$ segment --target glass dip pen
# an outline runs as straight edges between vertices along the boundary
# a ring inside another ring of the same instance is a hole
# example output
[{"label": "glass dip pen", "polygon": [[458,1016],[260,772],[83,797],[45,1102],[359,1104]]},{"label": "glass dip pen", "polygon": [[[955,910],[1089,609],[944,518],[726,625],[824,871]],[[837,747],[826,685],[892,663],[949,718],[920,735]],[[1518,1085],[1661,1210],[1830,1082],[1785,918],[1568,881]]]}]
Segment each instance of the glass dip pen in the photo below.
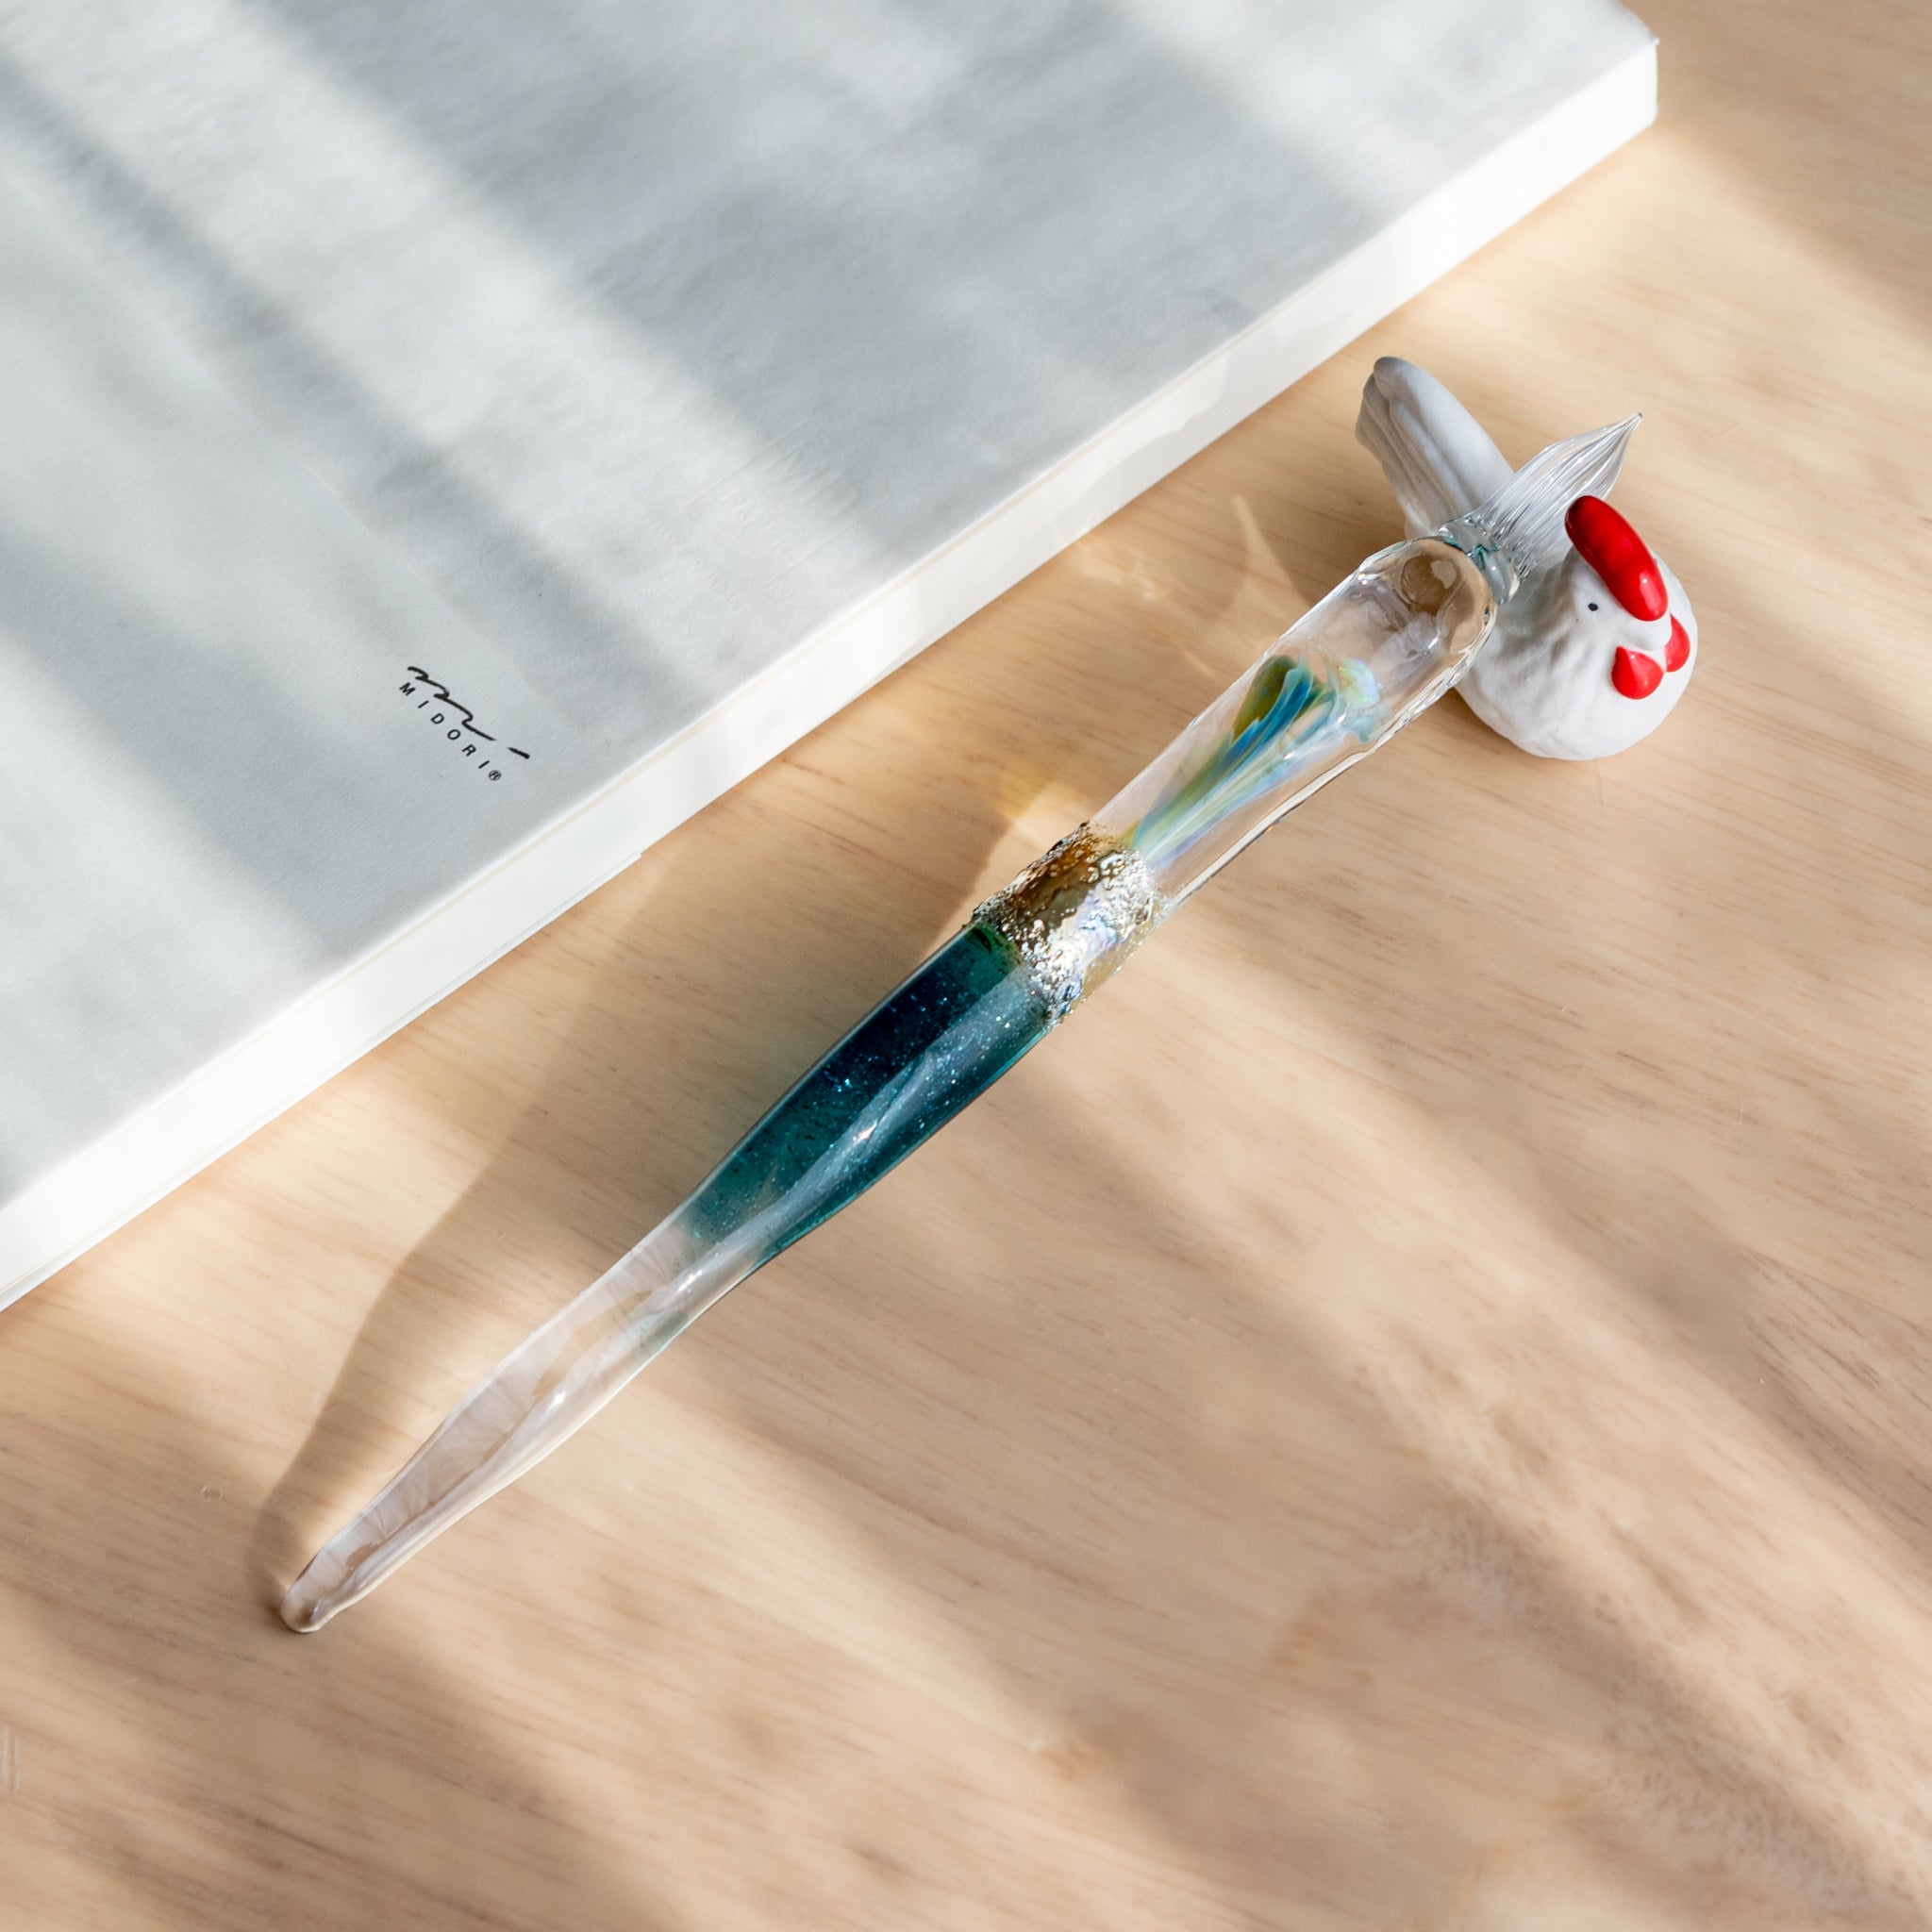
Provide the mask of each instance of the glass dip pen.
[{"label": "glass dip pen", "polygon": [[1562,555],[1564,512],[1578,495],[1607,493],[1619,473],[1637,419],[1550,446],[1477,508],[1435,532],[1372,556],[1313,608],[1094,818],[1060,841],[997,894],[790,1091],[678,1208],[591,1287],[510,1353],[449,1415],[400,1473],[315,1556],[283,1598],[280,1614],[291,1629],[311,1631],[373,1590],[431,1539],[527,1470],[577,1429],[717,1299],[869,1188],[1015,1063],[1114,972],[1175,908],[1277,819],[1390,738],[1452,686],[1491,631],[1499,607]]}]

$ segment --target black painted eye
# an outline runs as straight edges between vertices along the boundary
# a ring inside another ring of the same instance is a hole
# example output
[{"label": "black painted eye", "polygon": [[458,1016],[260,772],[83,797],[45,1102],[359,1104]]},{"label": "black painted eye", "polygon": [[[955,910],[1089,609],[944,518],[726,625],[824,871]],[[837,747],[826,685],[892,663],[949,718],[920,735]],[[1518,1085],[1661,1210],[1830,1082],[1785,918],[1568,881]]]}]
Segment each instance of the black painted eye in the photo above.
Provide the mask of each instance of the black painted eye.
[{"label": "black painted eye", "polygon": [[1600,606],[1594,602],[1591,602],[1587,608],[1591,611],[1597,611]]}]

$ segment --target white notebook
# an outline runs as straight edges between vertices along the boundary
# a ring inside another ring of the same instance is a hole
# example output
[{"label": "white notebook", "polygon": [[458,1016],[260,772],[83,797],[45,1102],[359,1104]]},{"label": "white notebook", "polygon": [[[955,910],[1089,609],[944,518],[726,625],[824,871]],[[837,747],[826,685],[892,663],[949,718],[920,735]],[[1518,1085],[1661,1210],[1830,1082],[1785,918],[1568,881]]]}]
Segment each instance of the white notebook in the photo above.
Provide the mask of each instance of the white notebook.
[{"label": "white notebook", "polygon": [[1611,0],[828,0],[818,6],[662,0],[0,0],[0,1303],[31,1285],[352,1059],[1628,138],[1655,110],[1652,37]]}]

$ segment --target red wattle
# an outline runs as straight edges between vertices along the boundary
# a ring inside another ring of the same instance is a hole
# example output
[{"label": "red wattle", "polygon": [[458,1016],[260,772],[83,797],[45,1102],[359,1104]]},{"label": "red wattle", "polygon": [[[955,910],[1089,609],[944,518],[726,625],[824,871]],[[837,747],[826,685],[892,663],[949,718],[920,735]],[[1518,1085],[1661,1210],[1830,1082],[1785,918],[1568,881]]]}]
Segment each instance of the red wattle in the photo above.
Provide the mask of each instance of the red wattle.
[{"label": "red wattle", "polygon": [[1585,495],[1574,500],[1566,516],[1566,530],[1576,549],[1603,579],[1607,589],[1626,611],[1642,621],[1653,621],[1664,615],[1668,608],[1668,591],[1654,556],[1629,523],[1604,499]]},{"label": "red wattle", "polygon": [[1674,617],[1664,662],[1666,671],[1674,673],[1684,668],[1690,657],[1690,641],[1681,621]]},{"label": "red wattle", "polygon": [[1627,699],[1640,700],[1650,695],[1658,688],[1664,675],[1663,669],[1655,658],[1620,647],[1616,651],[1611,679],[1617,691]]}]

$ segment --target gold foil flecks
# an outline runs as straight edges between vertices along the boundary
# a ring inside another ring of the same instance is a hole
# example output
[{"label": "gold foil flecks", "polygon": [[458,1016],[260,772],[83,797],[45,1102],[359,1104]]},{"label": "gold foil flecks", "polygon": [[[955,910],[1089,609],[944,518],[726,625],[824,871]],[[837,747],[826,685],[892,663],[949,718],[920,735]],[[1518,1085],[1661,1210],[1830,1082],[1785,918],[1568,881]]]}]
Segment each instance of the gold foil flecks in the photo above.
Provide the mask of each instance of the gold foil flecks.
[{"label": "gold foil flecks", "polygon": [[1106,839],[1084,824],[1060,841],[976,910],[974,922],[998,933],[1019,952],[1055,1024],[1061,1020],[1084,995],[1108,977],[1170,909],[1139,853]]}]

